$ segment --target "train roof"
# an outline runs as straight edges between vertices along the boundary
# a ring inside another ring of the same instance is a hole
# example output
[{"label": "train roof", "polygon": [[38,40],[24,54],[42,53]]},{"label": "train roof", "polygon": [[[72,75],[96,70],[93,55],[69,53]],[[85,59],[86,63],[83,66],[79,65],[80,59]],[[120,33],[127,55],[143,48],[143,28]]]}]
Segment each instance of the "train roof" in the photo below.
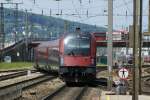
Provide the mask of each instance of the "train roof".
[{"label": "train roof", "polygon": [[100,37],[106,37],[106,32],[94,32],[90,34],[94,35],[96,37],[102,36]]},{"label": "train roof", "polygon": [[64,38],[68,36],[72,36],[75,37],[73,36],[84,37],[91,38],[91,34],[83,33],[77,33],[73,32],[75,33],[66,33],[61,37]]}]

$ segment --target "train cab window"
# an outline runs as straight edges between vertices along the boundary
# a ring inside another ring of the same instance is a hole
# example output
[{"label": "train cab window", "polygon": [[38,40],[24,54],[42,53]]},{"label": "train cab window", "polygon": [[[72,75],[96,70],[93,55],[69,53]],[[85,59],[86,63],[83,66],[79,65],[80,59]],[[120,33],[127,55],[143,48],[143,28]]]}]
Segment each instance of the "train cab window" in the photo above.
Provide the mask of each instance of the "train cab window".
[{"label": "train cab window", "polygon": [[90,53],[90,38],[88,37],[67,37],[64,39],[68,39],[66,41],[64,40],[65,41],[64,46],[65,47],[64,50],[65,55],[76,56],[77,55],[88,56]]}]

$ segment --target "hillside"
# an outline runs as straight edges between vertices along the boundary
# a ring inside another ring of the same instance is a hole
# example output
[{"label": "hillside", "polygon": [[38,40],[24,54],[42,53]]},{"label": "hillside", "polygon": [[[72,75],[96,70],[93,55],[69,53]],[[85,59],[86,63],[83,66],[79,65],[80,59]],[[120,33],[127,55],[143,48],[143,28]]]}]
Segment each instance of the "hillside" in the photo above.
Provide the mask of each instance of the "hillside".
[{"label": "hillside", "polygon": [[[31,13],[28,13],[28,26],[29,36],[38,37],[47,37],[51,35],[55,37],[57,37],[62,33],[64,32],[64,26],[65,20],[49,16],[45,16]],[[15,11],[10,9],[5,9],[5,24],[4,22],[5,28],[5,33],[8,35],[10,35],[16,31],[18,36],[22,36],[23,30],[24,32],[26,28],[25,27],[26,23],[25,18],[25,12],[21,11],[18,12],[18,26],[19,27],[15,28],[15,23],[16,19],[14,15]],[[88,32],[86,33],[98,31],[99,32],[106,32],[107,30],[106,28],[102,27],[97,27],[92,25],[84,24],[76,22],[71,21],[67,21],[67,32],[74,32],[74,31],[76,27],[80,27],[82,32]]]}]

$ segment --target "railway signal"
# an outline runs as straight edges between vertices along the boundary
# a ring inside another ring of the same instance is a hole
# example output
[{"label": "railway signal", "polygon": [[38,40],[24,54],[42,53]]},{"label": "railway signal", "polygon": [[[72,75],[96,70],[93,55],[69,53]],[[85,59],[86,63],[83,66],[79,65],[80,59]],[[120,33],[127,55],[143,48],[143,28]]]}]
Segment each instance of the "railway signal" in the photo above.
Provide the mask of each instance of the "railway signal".
[{"label": "railway signal", "polygon": [[118,72],[119,78],[125,80],[128,78],[129,73],[127,69],[125,68],[121,68]]}]

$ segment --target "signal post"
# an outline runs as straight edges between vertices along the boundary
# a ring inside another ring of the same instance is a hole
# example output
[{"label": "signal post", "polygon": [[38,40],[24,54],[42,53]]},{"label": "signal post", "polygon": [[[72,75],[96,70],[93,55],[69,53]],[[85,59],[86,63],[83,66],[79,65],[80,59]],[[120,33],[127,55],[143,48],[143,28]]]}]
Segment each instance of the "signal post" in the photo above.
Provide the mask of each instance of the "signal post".
[{"label": "signal post", "polygon": [[[141,27],[140,23],[141,25],[140,17],[142,17],[138,15],[140,15],[141,5],[142,0],[134,0],[133,3],[133,85],[132,85],[133,87],[132,100],[139,100],[139,96],[138,98],[139,92],[139,66],[140,68],[139,61],[139,54],[138,52],[140,47],[139,44],[141,39],[141,35],[140,31],[139,26]],[[140,35],[140,39],[139,37]]]},{"label": "signal post", "polygon": [[107,42],[107,59],[108,73],[108,90],[111,90],[112,86],[112,57],[113,47],[112,42],[113,38],[112,40],[113,26],[113,0],[108,0],[108,27]]}]

